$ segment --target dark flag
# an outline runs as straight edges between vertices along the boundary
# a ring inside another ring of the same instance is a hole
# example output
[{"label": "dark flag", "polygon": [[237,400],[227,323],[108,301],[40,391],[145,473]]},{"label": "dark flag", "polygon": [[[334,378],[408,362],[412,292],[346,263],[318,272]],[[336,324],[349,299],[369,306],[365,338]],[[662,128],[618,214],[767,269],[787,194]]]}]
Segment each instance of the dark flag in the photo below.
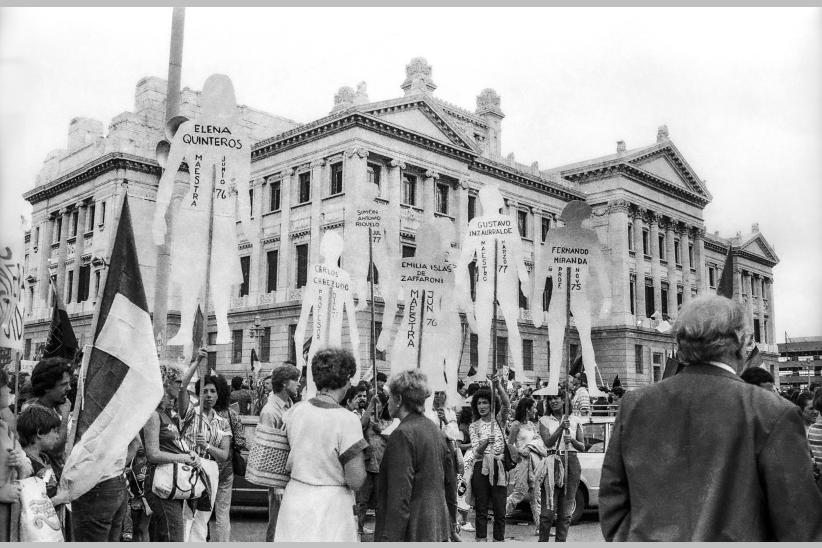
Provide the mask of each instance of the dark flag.
[{"label": "dark flag", "polygon": [[759,367],[762,365],[763,361],[761,354],[757,346],[756,345],[752,351],[749,354],[747,358],[743,367],[743,371],[746,369],[753,367]]},{"label": "dark flag", "polygon": [[254,366],[255,362],[260,362],[256,353],[256,349],[252,348],[250,360],[251,360],[251,370],[253,373],[254,369]]},{"label": "dark flag", "polygon": [[52,317],[42,359],[55,357],[64,358],[70,360],[74,359],[78,349],[78,343],[69,320],[67,312],[63,303],[53,284],[54,283],[50,283],[54,303]]},{"label": "dark flag", "polygon": [[91,351],[85,362],[85,377],[81,378],[80,407],[74,439],[75,444],[66,462],[61,481],[73,501],[106,478],[122,475],[122,463],[128,446],[146,423],[162,397],[163,387],[152,326],[144,291],[132,228],[127,198],[123,202],[122,211],[113,246],[106,283],[98,307]]},{"label": "dark flag", "polygon": [[204,339],[205,320],[199,304],[198,304],[193,327],[192,344],[192,349],[190,359],[195,357],[200,349],[207,343]]},{"label": "dark flag", "polygon": [[662,378],[663,380],[667,378],[671,377],[678,373],[681,369],[680,365],[678,361],[675,357],[672,356],[667,358],[665,367]]},{"label": "dark flag", "polygon": [[617,374],[614,379],[612,383],[612,389],[617,387],[621,387],[621,380],[619,379],[619,375]]},{"label": "dark flag", "polygon": [[727,297],[725,298],[733,299],[734,293],[734,287],[733,278],[734,280],[733,264],[732,245],[729,244],[728,252],[721,276],[717,288],[717,295]]},{"label": "dark flag", "polygon": [[582,372],[583,368],[583,360],[581,355],[578,355],[574,360],[569,370],[569,377],[573,377]]}]

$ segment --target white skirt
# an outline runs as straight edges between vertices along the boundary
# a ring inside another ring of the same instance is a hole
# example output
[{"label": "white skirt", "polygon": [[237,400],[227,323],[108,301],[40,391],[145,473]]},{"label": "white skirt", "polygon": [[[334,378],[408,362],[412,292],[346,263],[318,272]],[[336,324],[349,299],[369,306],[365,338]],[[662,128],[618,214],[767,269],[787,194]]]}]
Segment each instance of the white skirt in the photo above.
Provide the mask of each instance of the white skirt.
[{"label": "white skirt", "polygon": [[275,538],[275,542],[357,542],[357,518],[355,512],[355,495],[349,488],[341,486],[313,486],[293,480],[287,484],[278,517]]}]

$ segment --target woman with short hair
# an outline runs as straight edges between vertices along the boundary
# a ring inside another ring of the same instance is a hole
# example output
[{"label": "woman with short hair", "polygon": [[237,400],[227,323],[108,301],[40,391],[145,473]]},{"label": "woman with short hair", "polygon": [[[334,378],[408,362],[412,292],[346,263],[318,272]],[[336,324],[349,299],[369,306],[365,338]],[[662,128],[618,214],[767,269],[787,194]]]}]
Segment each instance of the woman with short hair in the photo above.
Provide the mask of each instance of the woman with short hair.
[{"label": "woman with short hair", "polygon": [[525,500],[529,500],[533,521],[538,533],[539,518],[541,511],[541,501],[540,484],[545,475],[543,459],[547,456],[547,450],[539,435],[536,419],[536,401],[530,397],[524,397],[518,403],[511,426],[508,443],[515,446],[520,456],[520,460],[512,473],[514,477],[514,491],[507,497],[506,514],[511,514],[519,503]]},{"label": "woman with short hair", "polygon": [[291,477],[282,500],[277,522],[275,542],[357,542],[357,518],[354,512],[356,490],[360,488],[366,475],[363,451],[367,446],[358,417],[339,405],[351,384],[351,379],[356,371],[356,361],[351,353],[341,349],[325,349],[316,353],[311,364],[311,374],[317,390],[315,397],[292,406],[284,415],[284,424],[290,448],[287,464]]},{"label": "woman with short hair", "polygon": [[391,417],[400,419],[400,423],[389,438],[380,469],[374,542],[444,542],[456,535],[456,513],[457,491],[455,468],[452,451],[445,436],[438,425],[423,415],[426,400],[430,395],[426,376],[418,370],[408,370],[393,375],[388,382],[389,395],[388,406]]}]

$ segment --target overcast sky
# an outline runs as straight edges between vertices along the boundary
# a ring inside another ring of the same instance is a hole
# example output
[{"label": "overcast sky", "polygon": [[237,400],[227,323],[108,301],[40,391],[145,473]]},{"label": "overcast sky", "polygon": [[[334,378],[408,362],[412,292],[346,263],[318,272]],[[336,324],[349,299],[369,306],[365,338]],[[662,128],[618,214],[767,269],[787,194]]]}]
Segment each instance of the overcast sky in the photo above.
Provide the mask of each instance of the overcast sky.
[{"label": "overcast sky", "polygon": [[[478,92],[490,86],[501,95],[503,112],[502,153],[514,152],[518,161],[546,168],[615,152],[616,140],[625,140],[629,149],[654,143],[658,126],[667,123],[671,138],[715,197],[703,212],[708,230],[726,236],[748,232],[755,221],[782,261],[774,270],[777,337],[822,335],[822,228],[822,70],[822,9],[693,9],[651,8],[615,9],[319,8],[187,8],[182,84],[199,90],[207,76],[218,71],[232,77],[240,103],[303,122],[329,114],[337,88],[366,81],[371,101],[400,97],[407,62],[421,55],[432,65],[436,96],[473,111]],[[0,12],[0,94],[2,225],[32,210],[19,196],[31,187],[46,153],[66,146],[68,123],[75,116],[97,118],[107,127],[111,117],[133,108],[134,87],[142,76],[167,76],[171,8],[6,9]]]}]

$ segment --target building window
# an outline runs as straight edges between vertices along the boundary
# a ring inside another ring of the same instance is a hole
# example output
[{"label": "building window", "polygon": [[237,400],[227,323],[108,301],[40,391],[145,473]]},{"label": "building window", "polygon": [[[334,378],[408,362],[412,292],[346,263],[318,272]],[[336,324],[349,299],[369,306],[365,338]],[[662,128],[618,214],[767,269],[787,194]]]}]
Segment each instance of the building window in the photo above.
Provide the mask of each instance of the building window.
[{"label": "building window", "polygon": [[501,368],[506,366],[507,364],[508,347],[507,343],[508,341],[507,337],[497,336],[497,350],[496,354],[497,360],[497,367]]},{"label": "building window", "polygon": [[217,362],[216,357],[217,353],[214,351],[210,351],[208,352],[207,353],[207,364],[209,369],[211,370],[215,370],[217,365]]},{"label": "building window", "polygon": [[294,338],[296,330],[297,324],[289,324],[288,331],[289,332],[288,339],[288,343],[289,349],[288,354],[288,358],[292,363],[296,363],[296,346]]},{"label": "building window", "polygon": [[533,362],[533,340],[527,339],[522,339],[523,365],[523,369],[526,371],[534,371]]},{"label": "building window", "polygon": [[753,323],[754,334],[754,338],[755,342],[759,343],[761,342],[761,338],[760,321],[758,318],[754,318]]},{"label": "building window", "polygon": [[271,327],[265,327],[263,337],[260,343],[260,354],[259,359],[263,362],[270,362],[271,332]]},{"label": "building window", "polygon": [[402,258],[410,258],[415,256],[415,246],[409,245],[404,245],[406,244],[402,245]]},{"label": "building window", "polygon": [[636,312],[636,277],[635,273],[630,275],[629,290],[629,297],[630,313],[635,316]]},{"label": "building window", "polygon": [[635,345],[635,373],[642,374],[644,370],[643,365],[643,345]]},{"label": "building window", "polygon": [[519,234],[523,238],[527,238],[527,224],[528,212],[523,210],[517,210],[517,221]]},{"label": "building window", "polygon": [[627,227],[628,237],[628,250],[630,251],[634,251],[634,231],[633,224],[629,223]]},{"label": "building window", "polygon": [[102,203],[101,201],[100,214],[100,219],[99,224],[98,222],[99,227],[103,227],[105,225],[106,215],[106,203],[104,200]]},{"label": "building window", "polygon": [[28,360],[31,359],[31,353],[32,339],[28,338],[26,340],[25,338],[24,353],[24,359]]},{"label": "building window", "polygon": [[336,195],[342,193],[343,189],[343,164],[339,162],[331,165],[330,172],[330,195]]},{"label": "building window", "polygon": [[708,269],[709,287],[713,288],[715,287],[716,279],[716,270],[713,266],[709,266]]},{"label": "building window", "polygon": [[267,252],[267,292],[271,292],[276,291],[278,278],[277,279],[278,265],[278,250],[271,250]]},{"label": "building window", "polygon": [[249,191],[249,199],[250,217],[253,218],[254,216],[254,190],[253,188],[249,188],[248,193]]},{"label": "building window", "polygon": [[545,285],[543,293],[543,311],[548,311],[552,295],[553,287],[553,282],[552,278],[546,278]]},{"label": "building window", "polygon": [[39,245],[40,227],[39,226],[35,228],[34,239],[33,246],[35,249],[39,247]]},{"label": "building window", "polygon": [[668,305],[668,299],[669,287],[667,283],[661,283],[661,311],[664,316],[669,314]]},{"label": "building window", "polygon": [[681,257],[680,240],[674,240],[674,246],[675,264],[679,266],[681,266]]},{"label": "building window", "polygon": [[541,241],[545,243],[547,236],[550,229],[550,218],[546,217],[541,218]]},{"label": "building window", "polygon": [[575,344],[569,344],[569,356],[572,363],[576,358],[578,356],[579,346]]},{"label": "building window", "polygon": [[449,186],[446,184],[437,184],[436,191],[437,189],[436,198],[436,212],[443,214],[448,214],[448,196]]},{"label": "building window", "polygon": [[477,197],[473,195],[468,195],[468,221],[470,222],[476,215],[476,201]]},{"label": "building window", "polygon": [[94,227],[95,215],[95,204],[91,203],[88,207],[87,215],[86,220],[86,227],[83,229],[87,232],[92,231]]},{"label": "building window", "polygon": [[217,332],[209,332],[207,336],[207,344],[210,345],[216,345],[217,336]]},{"label": "building window", "polygon": [[84,265],[80,268],[78,284],[79,282],[78,293],[78,302],[83,302],[87,300],[89,295],[90,281],[90,277],[91,269],[90,265]]},{"label": "building window", "polygon": [[415,175],[405,174],[403,175],[402,194],[402,203],[407,205],[416,206],[416,179]]},{"label": "building window", "polygon": [[58,216],[55,220],[53,233],[52,236],[52,243],[59,243],[61,239],[62,229],[62,216]]},{"label": "building window", "polygon": [[645,313],[646,317],[652,317],[655,312],[654,291],[653,282],[650,278],[646,278],[645,283]]},{"label": "building window", "polygon": [[67,276],[65,296],[65,302],[68,303],[72,302],[72,294],[74,278],[74,271],[68,271]]},{"label": "building window", "polygon": [[474,260],[469,263],[468,268],[469,274],[470,294],[472,302],[476,300],[476,293],[477,271],[476,260]]},{"label": "building window", "polygon": [[469,339],[469,349],[470,365],[473,369],[478,367],[478,337],[475,333],[471,333]]},{"label": "building window", "polygon": [[243,280],[240,286],[239,295],[241,297],[248,295],[249,291],[250,260],[250,256],[244,256],[240,258],[242,277]]},{"label": "building window", "polygon": [[243,330],[232,330],[232,363],[242,363],[243,345]]},{"label": "building window", "polygon": [[676,296],[677,304],[677,309],[679,310],[683,303],[684,294],[684,290],[683,286],[677,286],[677,298]]},{"label": "building window", "polygon": [[661,377],[662,355],[661,353],[654,352],[652,356],[653,380],[653,382],[658,382]]},{"label": "building window", "polygon": [[367,163],[368,182],[374,184],[378,187],[378,194],[381,193],[381,167],[378,165],[369,163],[368,165]]},{"label": "building window", "polygon": [[693,244],[689,243],[688,248],[688,265],[690,268],[694,268],[694,248]]},{"label": "building window", "polygon": [[298,175],[298,197],[299,199],[298,204],[307,203],[311,198],[311,172],[305,172]]},{"label": "building window", "polygon": [[281,209],[281,191],[282,181],[274,181],[270,183],[269,206],[269,212],[277,211]]},{"label": "building window", "polygon": [[101,273],[98,269],[95,273],[95,293],[94,291],[95,301],[99,293],[99,291],[101,279]]},{"label": "building window", "polygon": [[666,254],[665,239],[665,234],[658,234],[659,257],[663,261],[667,260]]},{"label": "building window", "polygon": [[77,232],[78,224],[78,212],[76,209],[72,211],[70,219],[70,237],[76,236]]},{"label": "building window", "polygon": [[642,239],[643,253],[646,257],[650,257],[650,232],[646,229],[642,229]]},{"label": "building window", "polygon": [[296,287],[300,288],[305,286],[307,282],[308,258],[308,245],[306,244],[296,245],[297,263]]},{"label": "building window", "polygon": [[528,300],[526,296],[523,291],[523,287],[521,283],[519,285],[519,308],[527,310],[528,308]]}]

